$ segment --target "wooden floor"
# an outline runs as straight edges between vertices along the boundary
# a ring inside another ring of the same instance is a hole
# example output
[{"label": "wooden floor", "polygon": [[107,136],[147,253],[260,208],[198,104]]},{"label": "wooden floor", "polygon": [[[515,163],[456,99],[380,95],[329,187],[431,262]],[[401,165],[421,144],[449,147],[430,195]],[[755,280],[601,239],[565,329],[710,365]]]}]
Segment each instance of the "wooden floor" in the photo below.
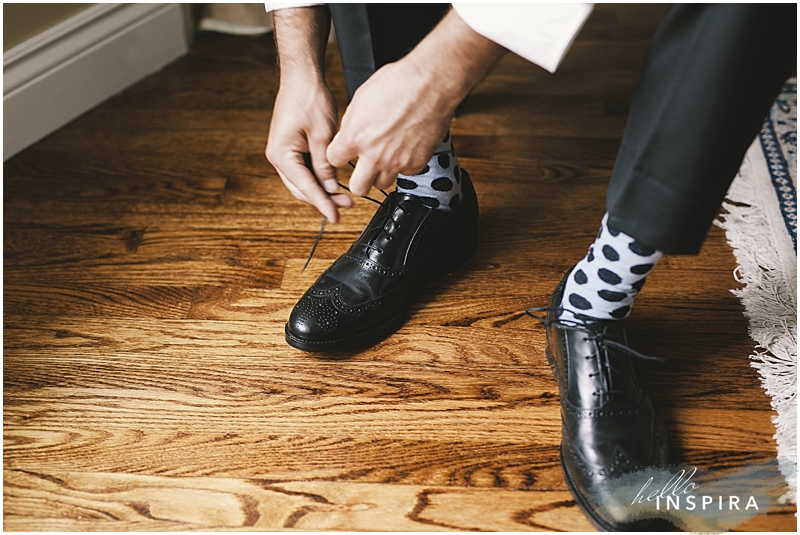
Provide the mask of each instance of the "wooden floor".
[{"label": "wooden floor", "polygon": [[[557,386],[544,358],[544,332],[522,312],[526,306],[544,306],[561,275],[587,251],[604,212],[604,196],[648,39],[665,9],[660,5],[599,5],[557,75],[550,75],[511,54],[472,96],[452,130],[459,159],[475,179],[482,210],[480,251],[468,265],[425,293],[405,326],[382,344],[348,358],[327,359],[293,350],[283,340],[283,326],[294,303],[320,272],[354,240],[374,212],[374,204],[359,200],[338,225],[329,226],[307,271],[300,272],[319,226],[321,216],[289,195],[262,154],[276,85],[272,39],[200,34],[189,54],[129,89],[4,164],[4,529],[9,530],[276,530],[591,530],[563,482],[558,457],[560,422]],[[629,323],[634,348],[669,358],[669,365],[649,369],[670,432],[674,461],[721,471],[776,459],[770,405],[747,358],[753,347],[740,304],[732,294],[735,261],[720,229],[713,228],[699,257],[666,257],[652,274]],[[739,528],[753,530],[795,530],[794,507],[782,507]],[[331,49],[329,81],[344,109],[340,62]]]}]

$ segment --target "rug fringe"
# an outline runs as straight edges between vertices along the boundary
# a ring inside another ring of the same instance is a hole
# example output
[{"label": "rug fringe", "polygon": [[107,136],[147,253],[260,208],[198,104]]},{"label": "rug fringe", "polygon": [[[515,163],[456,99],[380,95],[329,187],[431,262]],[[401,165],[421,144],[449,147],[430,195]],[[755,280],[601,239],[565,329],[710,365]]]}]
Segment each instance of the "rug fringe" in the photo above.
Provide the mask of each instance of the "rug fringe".
[{"label": "rug fringe", "polygon": [[771,398],[771,405],[778,414],[771,418],[776,428],[775,439],[777,443],[779,467],[790,489],[780,500],[796,503],[797,479],[797,398],[797,373],[796,369],[797,349],[796,294],[783,268],[777,245],[774,241],[766,211],[755,186],[738,174],[728,193],[727,201],[722,206],[727,210],[715,224],[725,229],[728,242],[732,246],[738,265],[733,276],[745,287],[731,290],[745,306],[745,315],[749,320],[749,334],[757,343],[755,353],[750,355],[752,367],[758,370],[763,387]]}]

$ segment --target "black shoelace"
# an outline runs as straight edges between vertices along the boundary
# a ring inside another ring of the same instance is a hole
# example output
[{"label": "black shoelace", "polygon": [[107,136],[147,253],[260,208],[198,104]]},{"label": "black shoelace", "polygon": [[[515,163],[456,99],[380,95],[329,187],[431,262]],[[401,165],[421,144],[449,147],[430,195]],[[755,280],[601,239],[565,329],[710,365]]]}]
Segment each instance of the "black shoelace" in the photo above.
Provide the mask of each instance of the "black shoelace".
[{"label": "black shoelace", "polygon": [[[617,373],[612,367],[609,357],[609,352],[613,350],[638,359],[651,361],[662,362],[667,361],[663,357],[649,356],[636,351],[625,345],[609,338],[607,332],[608,325],[602,325],[602,319],[596,323],[583,321],[576,319],[561,318],[560,316],[564,309],[548,307],[530,307],[525,309],[525,313],[539,322],[545,328],[552,326],[558,329],[581,331],[587,335],[582,340],[592,342],[594,346],[594,352],[585,358],[596,360],[598,372],[589,374],[590,377],[601,375],[603,390],[594,392],[594,395],[610,395],[623,393],[613,389],[613,374]],[[534,312],[555,312],[555,319],[550,319],[534,314]]]}]

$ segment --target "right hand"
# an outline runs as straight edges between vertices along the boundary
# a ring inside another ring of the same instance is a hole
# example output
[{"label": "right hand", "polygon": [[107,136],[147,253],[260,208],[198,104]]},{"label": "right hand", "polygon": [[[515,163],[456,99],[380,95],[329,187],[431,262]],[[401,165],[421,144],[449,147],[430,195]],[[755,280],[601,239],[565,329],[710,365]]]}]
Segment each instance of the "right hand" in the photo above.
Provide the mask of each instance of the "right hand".
[{"label": "right hand", "polygon": [[[333,223],[338,222],[338,208],[349,208],[354,203],[350,197],[338,191],[336,171],[327,160],[326,151],[336,131],[338,120],[336,103],[327,85],[322,80],[281,80],[281,85],[275,101],[265,153],[267,160],[274,166],[287,189],[298,199],[314,206]],[[311,170],[305,165],[304,154],[310,154]]]},{"label": "right hand", "polygon": [[385,189],[394,184],[398,174],[415,175],[423,169],[450,127],[458,100],[450,102],[443,90],[444,84],[426,68],[415,62],[417,56],[412,53],[400,60],[383,66],[359,87],[345,113],[338,133],[328,147],[327,158],[332,165],[342,167],[352,160],[358,160],[349,182],[350,191],[357,196],[365,196],[372,186]]}]

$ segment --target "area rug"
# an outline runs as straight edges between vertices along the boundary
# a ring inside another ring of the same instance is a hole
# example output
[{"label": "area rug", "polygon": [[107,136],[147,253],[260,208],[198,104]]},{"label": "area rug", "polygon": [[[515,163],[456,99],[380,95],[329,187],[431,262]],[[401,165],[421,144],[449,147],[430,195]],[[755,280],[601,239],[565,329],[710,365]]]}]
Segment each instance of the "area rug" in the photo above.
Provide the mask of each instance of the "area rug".
[{"label": "area rug", "polygon": [[756,343],[751,365],[759,373],[763,387],[771,398],[771,405],[778,414],[772,417],[775,424],[779,466],[790,488],[783,500],[796,503],[797,475],[797,195],[797,79],[792,77],[785,85],[748,152],[723,204],[725,211],[716,223],[724,229],[738,264],[733,276],[745,287],[732,290],[744,305],[749,324],[749,334]]}]

